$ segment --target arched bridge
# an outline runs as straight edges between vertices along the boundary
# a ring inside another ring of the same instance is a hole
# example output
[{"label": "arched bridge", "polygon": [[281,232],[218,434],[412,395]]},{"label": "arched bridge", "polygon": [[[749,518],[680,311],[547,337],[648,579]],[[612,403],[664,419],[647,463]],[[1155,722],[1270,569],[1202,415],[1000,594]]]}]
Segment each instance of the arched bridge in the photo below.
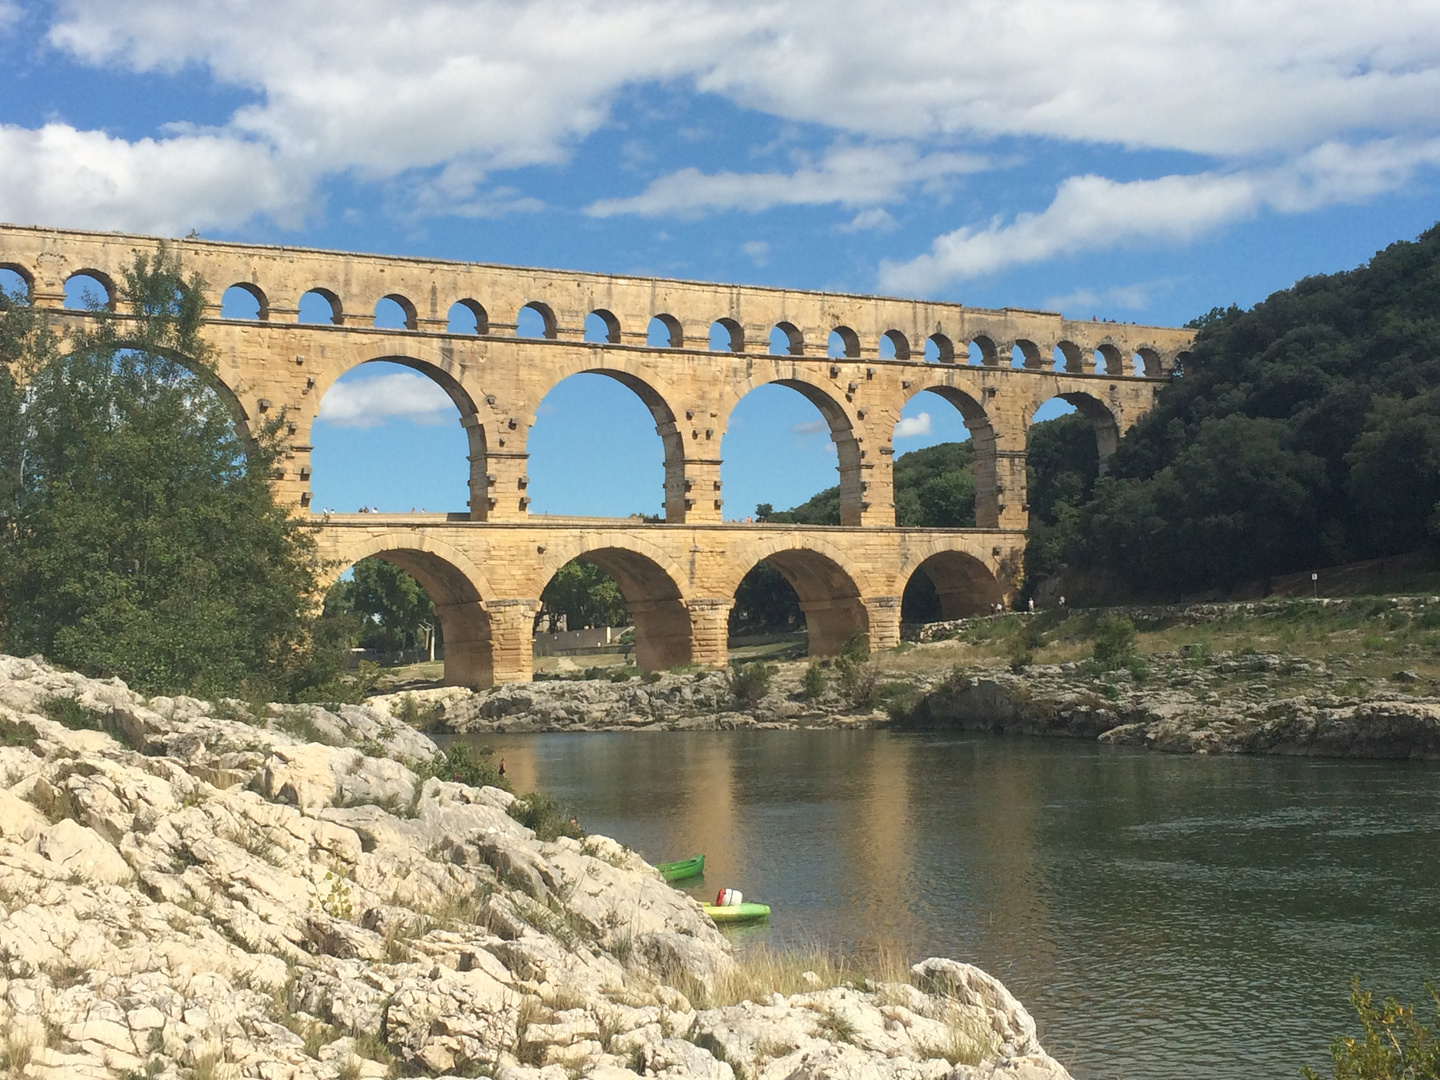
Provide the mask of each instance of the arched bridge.
[{"label": "arched bridge", "polygon": [[[446,643],[446,680],[475,685],[530,676],[530,624],[549,576],[581,554],[617,578],[637,627],[637,659],[645,669],[725,661],[725,626],[737,584],[758,561],[769,561],[796,587],[811,630],[811,653],[830,653],[855,629],[880,648],[898,641],[899,599],[911,574],[922,568],[935,584],[947,616],[978,609],[1009,594],[1017,575],[1027,526],[1025,435],[1039,405],[1058,395],[1094,424],[1103,465],[1121,433],[1144,414],[1191,344],[1191,331],[1065,319],[1052,313],[850,295],[187,240],[169,241],[172,253],[210,289],[206,336],[216,349],[220,384],[244,425],[282,414],[289,440],[277,490],[300,508],[310,507],[310,432],[326,390],[350,369],[373,360],[401,363],[436,380],[458,407],[469,440],[469,509],[451,515],[329,515],[320,523],[320,547],[335,575],[361,557],[380,554],[415,574],[437,602]],[[634,391],[653,415],[665,452],[665,521],[530,517],[526,442],[539,403],[554,385],[579,372],[605,374]],[[792,387],[816,405],[839,454],[841,525],[821,529],[724,523],[719,448],[733,408],[750,390],[770,382]],[[929,390],[957,408],[975,444],[976,530],[897,529],[892,480],[893,432],[907,401]],[[37,307],[65,310],[67,282],[81,275],[110,297],[137,253],[154,251],[156,238],[0,225],[0,267],[20,276]],[[234,288],[247,293],[254,318],[222,318],[221,297]],[[375,307],[385,300],[403,311],[404,330],[376,328]],[[328,321],[300,323],[300,298],[309,293],[323,299]],[[539,337],[518,337],[519,314],[529,308],[542,329]],[[586,322],[604,328],[599,340],[586,340]]]}]

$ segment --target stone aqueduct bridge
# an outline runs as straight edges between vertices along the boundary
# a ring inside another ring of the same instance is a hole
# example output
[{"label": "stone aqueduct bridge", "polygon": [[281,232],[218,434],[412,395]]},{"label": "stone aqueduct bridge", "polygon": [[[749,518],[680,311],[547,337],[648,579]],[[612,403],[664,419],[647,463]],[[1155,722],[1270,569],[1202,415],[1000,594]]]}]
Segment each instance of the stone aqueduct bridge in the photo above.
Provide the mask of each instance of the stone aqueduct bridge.
[{"label": "stone aqueduct bridge", "polygon": [[[333,575],[364,556],[381,555],[417,576],[436,603],[446,644],[446,681],[474,685],[530,678],[532,621],[550,575],[582,554],[616,577],[635,623],[637,663],[649,671],[681,663],[724,664],[728,614],[737,584],[758,561],[767,560],[793,583],[808,618],[811,653],[830,654],[855,629],[880,648],[898,641],[901,596],[912,574],[922,567],[936,585],[947,617],[975,609],[1008,595],[1017,576],[1027,524],[1025,433],[1038,406],[1061,396],[1094,424],[1103,460],[1122,432],[1144,414],[1192,341],[1189,331],[1065,320],[1057,314],[860,296],[188,240],[169,242],[185,269],[205,279],[211,304],[204,332],[218,355],[217,385],[245,426],[282,416],[288,442],[277,490],[300,507],[310,506],[310,431],[327,388],[357,365],[384,359],[432,377],[454,401],[469,439],[469,511],[445,515],[329,515],[319,526],[319,544]],[[526,440],[542,398],[562,379],[585,372],[607,375],[633,390],[650,410],[664,446],[665,522],[529,516]],[[838,453],[842,526],[826,528],[724,523],[720,444],[735,405],[751,390],[769,382],[792,387],[813,403],[827,422]],[[928,390],[958,408],[976,448],[977,529],[940,531],[896,528],[892,483],[893,430],[907,400]],[[37,307],[64,309],[66,282],[80,273],[96,280],[111,294],[138,252],[155,250],[154,237],[0,226],[0,266],[22,276]],[[224,319],[219,300],[233,286],[252,294],[259,318]],[[328,300],[331,322],[299,324],[299,299],[311,291]],[[406,329],[377,329],[373,312],[384,297],[404,310]],[[544,337],[517,337],[518,314],[527,307],[541,316]],[[604,341],[584,340],[591,314],[604,326]],[[474,332],[451,332],[451,314],[463,314]],[[727,350],[711,350],[712,328],[719,324]],[[776,329],[783,333],[784,354],[770,351]],[[974,343],[983,362],[966,363]]]}]

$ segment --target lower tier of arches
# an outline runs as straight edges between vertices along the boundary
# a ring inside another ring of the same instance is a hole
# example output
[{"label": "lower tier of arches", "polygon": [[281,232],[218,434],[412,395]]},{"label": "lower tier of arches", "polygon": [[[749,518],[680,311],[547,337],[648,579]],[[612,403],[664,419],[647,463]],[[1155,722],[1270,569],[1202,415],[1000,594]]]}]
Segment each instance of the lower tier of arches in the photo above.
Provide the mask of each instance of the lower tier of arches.
[{"label": "lower tier of arches", "polygon": [[1013,530],[952,530],[819,528],[726,524],[697,526],[643,525],[595,518],[528,524],[490,524],[451,519],[445,515],[330,515],[318,526],[318,546],[328,582],[365,557],[381,557],[413,575],[431,596],[445,645],[445,683],[475,687],[531,680],[534,631],[542,590],[560,568],[575,558],[595,563],[618,583],[635,630],[635,661],[643,671],[661,671],[685,664],[722,668],[727,663],[729,614],[741,581],[758,563],[769,563],[795,591],[806,620],[811,655],[832,656],[855,633],[877,650],[899,643],[902,598],[911,579],[921,574],[932,583],[946,618],[983,610],[1011,595],[1019,579],[1025,536]]}]

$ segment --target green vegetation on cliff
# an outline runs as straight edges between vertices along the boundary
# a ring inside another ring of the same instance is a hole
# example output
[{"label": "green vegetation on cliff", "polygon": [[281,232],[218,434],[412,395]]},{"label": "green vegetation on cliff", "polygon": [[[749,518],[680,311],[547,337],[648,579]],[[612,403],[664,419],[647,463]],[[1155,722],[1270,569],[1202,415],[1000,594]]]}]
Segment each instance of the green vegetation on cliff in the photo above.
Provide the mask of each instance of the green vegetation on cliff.
[{"label": "green vegetation on cliff", "polygon": [[1121,439],[1107,476],[1097,481],[1090,496],[1058,515],[1058,535],[1046,539],[1053,556],[1105,580],[1120,594],[1161,597],[1224,589],[1269,576],[1416,550],[1440,536],[1440,232],[1438,227],[1413,242],[1397,242],[1354,271],[1305,279],[1246,311],[1216,309],[1195,322],[1199,332],[1191,361],[1162,395],[1156,409]]},{"label": "green vegetation on cliff", "polygon": [[272,696],[327,679],[339,668],[339,642],[307,614],[315,585],[312,535],[306,526],[276,503],[268,478],[277,461],[279,423],[243,434],[229,405],[209,377],[213,361],[198,332],[204,303],[199,280],[186,280],[163,250],[153,261],[139,255],[123,284],[119,313],[96,309],[89,324],[59,331],[20,298],[0,297],[0,641],[12,653],[38,653],[90,675],[122,677],[134,687],[150,691],[233,692],[243,685]]}]

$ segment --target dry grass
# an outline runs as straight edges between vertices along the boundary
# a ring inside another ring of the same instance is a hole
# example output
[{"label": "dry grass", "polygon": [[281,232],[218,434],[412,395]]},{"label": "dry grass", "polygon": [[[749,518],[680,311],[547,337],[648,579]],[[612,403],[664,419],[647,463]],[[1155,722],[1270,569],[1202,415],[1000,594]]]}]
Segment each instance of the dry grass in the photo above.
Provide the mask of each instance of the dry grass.
[{"label": "dry grass", "polygon": [[999,1039],[993,1031],[974,1018],[960,1013],[958,1009],[950,1009],[941,1020],[945,1025],[946,1037],[940,1042],[933,1044],[916,1044],[916,1052],[924,1060],[943,1058],[952,1065],[977,1065],[997,1055],[1000,1047]]},{"label": "dry grass", "polygon": [[847,957],[820,950],[784,951],[761,946],[738,957],[734,970],[723,977],[701,983],[681,972],[668,972],[664,981],[682,992],[690,1002],[700,1008],[722,1007],[746,1001],[762,1001],[775,992],[787,996],[840,985],[863,987],[882,982],[905,982],[909,980],[908,962],[898,948],[879,948],[858,957]]}]

